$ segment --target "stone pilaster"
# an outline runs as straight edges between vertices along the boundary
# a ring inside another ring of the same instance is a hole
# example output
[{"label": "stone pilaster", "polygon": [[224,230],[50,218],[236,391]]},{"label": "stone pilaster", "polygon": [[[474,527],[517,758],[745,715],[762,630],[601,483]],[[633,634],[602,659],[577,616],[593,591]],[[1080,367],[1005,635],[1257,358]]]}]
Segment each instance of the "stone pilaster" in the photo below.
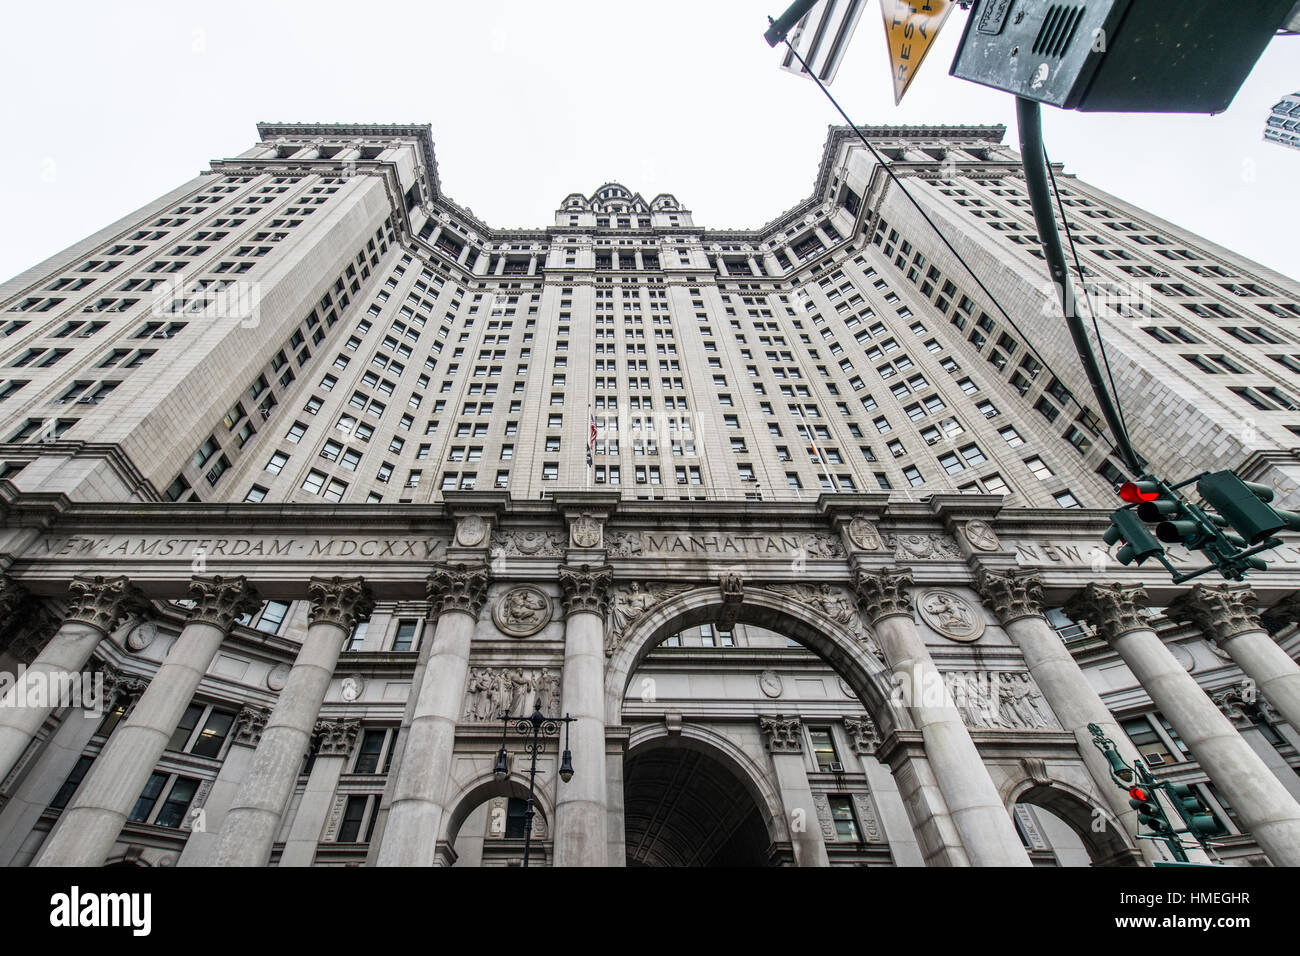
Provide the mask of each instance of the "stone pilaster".
[{"label": "stone pilaster", "polygon": [[318,720],[314,727],[312,737],[313,749],[318,757],[348,757],[359,734],[361,725],[359,720],[351,719]]},{"label": "stone pilaster", "polygon": [[759,716],[759,727],[764,736],[764,742],[769,753],[803,753],[802,726],[800,718],[796,716],[775,715],[775,716]]},{"label": "stone pilaster", "polygon": [[776,715],[759,715],[758,722],[772,765],[790,829],[796,866],[823,867],[829,865],[829,857],[818,820],[818,808],[808,780],[804,755],[802,725],[798,716]]}]

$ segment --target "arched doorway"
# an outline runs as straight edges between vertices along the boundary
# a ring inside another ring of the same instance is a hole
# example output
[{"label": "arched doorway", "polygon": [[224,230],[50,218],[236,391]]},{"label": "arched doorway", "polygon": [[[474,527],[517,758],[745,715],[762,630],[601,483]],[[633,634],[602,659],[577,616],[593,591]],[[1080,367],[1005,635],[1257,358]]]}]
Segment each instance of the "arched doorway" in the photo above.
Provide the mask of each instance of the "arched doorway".
[{"label": "arched doorway", "polygon": [[1014,796],[1012,815],[1034,865],[1057,866],[1123,866],[1138,865],[1140,857],[1121,833],[1113,817],[1102,808],[1067,789],[1058,782],[1029,784]]},{"label": "arched doorway", "polygon": [[685,727],[680,734],[666,735],[657,730],[638,734],[624,761],[624,805],[626,864],[630,866],[732,867],[767,866],[790,861],[788,837],[782,821],[780,798],[764,775],[740,750],[700,728]]},{"label": "arched doorway", "polygon": [[[524,844],[524,815],[528,793],[527,779],[516,775],[502,781],[491,776],[474,782],[452,801],[453,811],[447,815],[443,838],[438,842],[437,859],[438,865],[467,867],[488,866],[517,866],[522,863]],[[550,821],[554,816],[540,781],[534,796],[535,814],[529,852],[529,867],[549,865],[551,857]]]}]

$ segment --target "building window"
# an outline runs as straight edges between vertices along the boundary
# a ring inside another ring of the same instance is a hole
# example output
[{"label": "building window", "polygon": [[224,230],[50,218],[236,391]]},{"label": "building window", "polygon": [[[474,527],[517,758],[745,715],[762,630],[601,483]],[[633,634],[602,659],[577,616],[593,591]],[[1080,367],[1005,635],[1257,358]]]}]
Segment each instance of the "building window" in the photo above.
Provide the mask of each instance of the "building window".
[{"label": "building window", "polygon": [[416,640],[419,623],[418,619],[400,619],[391,649],[396,652],[409,652],[415,649],[414,645]]},{"label": "building window", "polygon": [[812,750],[819,770],[823,772],[830,772],[833,765],[838,765],[839,763],[830,728],[810,728],[809,735]]},{"label": "building window", "polygon": [[828,800],[836,832],[836,842],[861,843],[856,819],[853,811],[851,798],[846,795],[828,795]]}]

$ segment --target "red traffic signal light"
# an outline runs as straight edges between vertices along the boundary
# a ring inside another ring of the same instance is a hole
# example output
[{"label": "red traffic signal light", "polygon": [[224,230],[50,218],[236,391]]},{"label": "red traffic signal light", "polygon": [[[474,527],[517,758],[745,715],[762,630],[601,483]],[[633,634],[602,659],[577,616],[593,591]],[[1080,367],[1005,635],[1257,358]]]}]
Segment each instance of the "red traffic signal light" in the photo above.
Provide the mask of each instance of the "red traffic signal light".
[{"label": "red traffic signal light", "polygon": [[1129,789],[1129,794],[1132,799],[1143,802],[1147,802],[1149,798],[1145,790],[1138,786],[1135,786]]},{"label": "red traffic signal light", "polygon": [[1130,503],[1139,503],[1155,501],[1160,497],[1161,492],[1159,487],[1155,482],[1147,481],[1129,481],[1122,484],[1119,491],[1121,499]]}]

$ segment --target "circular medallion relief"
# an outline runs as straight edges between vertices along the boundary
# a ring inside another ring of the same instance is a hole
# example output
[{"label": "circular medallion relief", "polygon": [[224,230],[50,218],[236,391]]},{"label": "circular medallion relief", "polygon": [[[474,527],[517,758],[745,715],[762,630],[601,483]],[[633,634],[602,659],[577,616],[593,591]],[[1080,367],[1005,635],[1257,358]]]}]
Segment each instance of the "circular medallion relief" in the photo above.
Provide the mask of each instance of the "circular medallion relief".
[{"label": "circular medallion relief", "polygon": [[760,675],[758,679],[761,691],[769,698],[775,698],[780,697],[783,692],[783,683],[779,675],[775,672],[771,670],[765,670]]},{"label": "circular medallion relief", "polygon": [[526,637],[539,632],[552,618],[552,604],[549,596],[539,589],[531,586],[521,586],[508,590],[493,607],[493,620],[502,632],[515,637]]},{"label": "circular medallion relief", "polygon": [[1170,651],[1177,661],[1190,673],[1195,667],[1195,659],[1192,653],[1184,645],[1169,645]]},{"label": "circular medallion relief", "polygon": [[352,702],[360,698],[365,688],[365,680],[358,675],[350,675],[343,678],[340,690],[343,701]]},{"label": "circular medallion relief", "polygon": [[960,642],[974,642],[982,635],[985,625],[982,615],[971,603],[964,598],[946,590],[932,589],[922,593],[917,597],[916,606],[926,623],[936,632],[952,640]]},{"label": "circular medallion relief", "polygon": [[285,663],[280,663],[271,669],[268,674],[266,680],[266,685],[270,690],[277,691],[282,690],[285,686],[291,670],[291,666]]},{"label": "circular medallion relief", "polygon": [[466,547],[471,547],[479,545],[487,535],[487,523],[483,518],[477,515],[470,515],[460,520],[456,533],[456,540],[459,545]]},{"label": "circular medallion relief", "polygon": [[126,639],[127,648],[136,652],[142,651],[150,645],[158,635],[157,626],[151,622],[143,622],[131,630]]}]

